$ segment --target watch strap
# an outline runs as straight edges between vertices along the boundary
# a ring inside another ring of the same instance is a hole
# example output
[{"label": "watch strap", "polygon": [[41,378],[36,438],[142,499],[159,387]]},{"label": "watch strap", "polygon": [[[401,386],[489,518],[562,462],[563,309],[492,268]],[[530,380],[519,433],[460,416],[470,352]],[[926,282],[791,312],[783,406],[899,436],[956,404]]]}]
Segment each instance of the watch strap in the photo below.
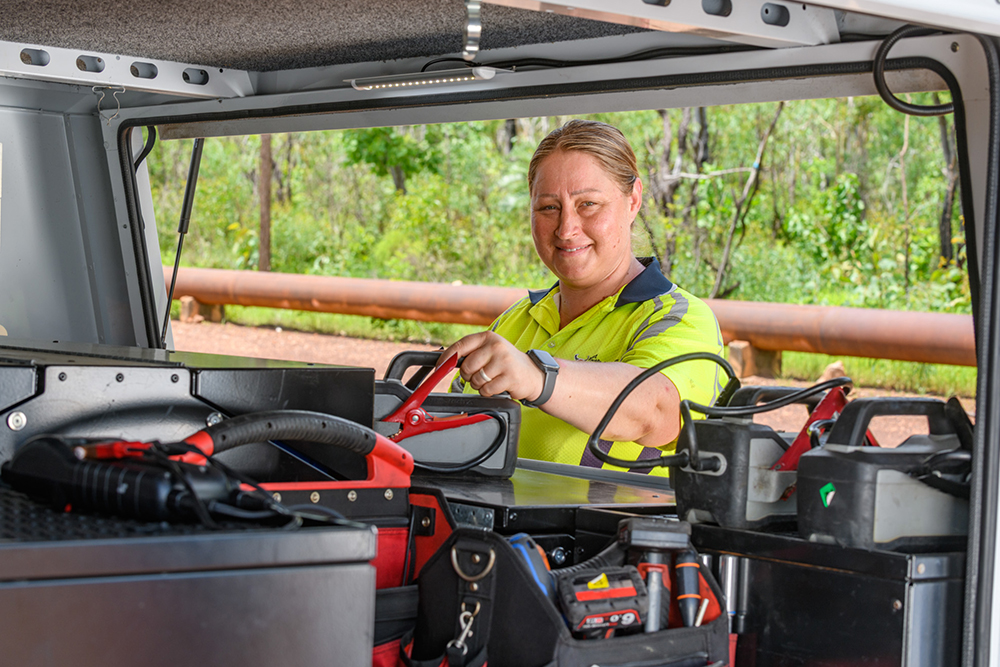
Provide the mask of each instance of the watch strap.
[{"label": "watch strap", "polygon": [[548,401],[554,391],[555,384],[559,368],[558,364],[549,353],[539,350],[528,350],[528,356],[544,374],[544,382],[541,394],[535,400],[522,399],[520,402],[527,407],[539,407]]}]

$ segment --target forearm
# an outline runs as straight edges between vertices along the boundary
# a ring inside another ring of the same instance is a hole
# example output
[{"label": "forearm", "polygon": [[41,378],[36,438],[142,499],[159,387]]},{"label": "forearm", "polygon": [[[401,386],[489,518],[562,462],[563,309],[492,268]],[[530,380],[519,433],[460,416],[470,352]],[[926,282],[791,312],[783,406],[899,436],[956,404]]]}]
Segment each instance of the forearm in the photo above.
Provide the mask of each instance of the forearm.
[{"label": "forearm", "polygon": [[[560,369],[552,397],[540,409],[588,433],[593,432],[615,398],[627,384],[644,370],[626,363],[607,363],[559,360]],[[676,439],[680,428],[678,392],[671,381],[663,375],[658,373],[647,379],[629,395],[616,412],[601,438],[612,441],[634,441],[645,446],[655,447],[664,445]]]}]

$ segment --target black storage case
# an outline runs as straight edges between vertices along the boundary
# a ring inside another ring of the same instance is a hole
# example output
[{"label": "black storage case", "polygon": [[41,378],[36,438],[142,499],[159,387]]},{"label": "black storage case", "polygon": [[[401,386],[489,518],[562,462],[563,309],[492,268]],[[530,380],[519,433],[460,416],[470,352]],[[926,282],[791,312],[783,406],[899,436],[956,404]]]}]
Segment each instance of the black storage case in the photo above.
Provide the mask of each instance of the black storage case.
[{"label": "black storage case", "polygon": [[[207,419],[215,413],[225,417],[266,410],[283,409],[310,410],[338,416],[371,427],[373,421],[374,370],[156,350],[65,343],[51,350],[34,342],[5,341],[0,346],[0,423],[9,427],[0,429],[0,462],[10,458],[19,444],[40,433],[70,436],[166,442],[180,440],[205,427]],[[264,443],[249,445],[221,454],[219,459],[260,481],[313,481],[329,477]],[[331,467],[348,475],[364,476],[364,459],[334,451]],[[332,448],[297,442],[296,449],[307,455],[322,460]]]},{"label": "black storage case", "polygon": [[[950,546],[960,548],[964,547],[968,521],[968,500],[953,496],[924,484],[910,475],[920,473],[925,461],[935,453],[960,447],[954,427],[945,415],[945,403],[936,399],[912,398],[871,398],[856,400],[849,404],[832,429],[825,446],[805,453],[800,459],[798,477],[798,533],[806,539],[865,549],[883,548],[904,549]],[[928,417],[930,436],[914,436],[893,450],[861,446],[871,417],[887,414],[919,415]]]},{"label": "black storage case", "polygon": [[768,426],[756,424],[747,419],[699,419],[685,427],[694,429],[700,454],[714,456],[722,461],[721,471],[697,472],[690,468],[670,467],[670,479],[675,492],[678,518],[694,523],[713,523],[734,528],[749,529],[784,521],[795,521],[796,499],[794,494],[795,472],[768,470],[790,444]]}]

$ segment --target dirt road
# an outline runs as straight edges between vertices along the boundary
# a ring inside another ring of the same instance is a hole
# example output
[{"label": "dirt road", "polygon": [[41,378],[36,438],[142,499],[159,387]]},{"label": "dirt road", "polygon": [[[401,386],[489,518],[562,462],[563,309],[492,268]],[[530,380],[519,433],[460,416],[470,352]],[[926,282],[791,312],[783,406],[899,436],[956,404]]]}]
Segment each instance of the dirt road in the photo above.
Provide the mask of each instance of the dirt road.
[{"label": "dirt road", "polygon": [[[179,350],[208,353],[366,367],[375,368],[377,378],[382,377],[392,357],[403,350],[433,350],[437,347],[412,343],[395,343],[260,327],[245,327],[230,323],[218,324],[203,322],[196,324],[183,323],[175,320],[172,324],[175,348]],[[926,420],[921,417],[879,417],[872,421],[872,432],[883,446],[894,446],[911,434],[927,432]],[[804,406],[790,406],[758,417],[757,421],[783,431],[799,431],[807,416]],[[778,381],[751,377],[743,380],[744,386],[753,384],[807,386],[807,382],[782,380]],[[906,395],[902,393],[861,387],[854,390],[850,396],[857,397],[892,395]],[[962,399],[966,409],[971,415],[975,408],[972,399]],[[445,391],[447,386],[439,386],[438,391]]]}]

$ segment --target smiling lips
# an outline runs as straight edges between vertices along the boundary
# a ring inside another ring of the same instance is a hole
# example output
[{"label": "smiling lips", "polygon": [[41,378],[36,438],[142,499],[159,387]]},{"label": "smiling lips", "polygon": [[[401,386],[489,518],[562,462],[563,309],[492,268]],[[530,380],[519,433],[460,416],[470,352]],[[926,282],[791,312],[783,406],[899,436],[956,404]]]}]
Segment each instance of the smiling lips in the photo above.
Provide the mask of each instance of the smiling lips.
[{"label": "smiling lips", "polygon": [[557,248],[560,252],[568,254],[574,254],[587,248],[591,246],[588,245],[581,246],[572,248]]}]

